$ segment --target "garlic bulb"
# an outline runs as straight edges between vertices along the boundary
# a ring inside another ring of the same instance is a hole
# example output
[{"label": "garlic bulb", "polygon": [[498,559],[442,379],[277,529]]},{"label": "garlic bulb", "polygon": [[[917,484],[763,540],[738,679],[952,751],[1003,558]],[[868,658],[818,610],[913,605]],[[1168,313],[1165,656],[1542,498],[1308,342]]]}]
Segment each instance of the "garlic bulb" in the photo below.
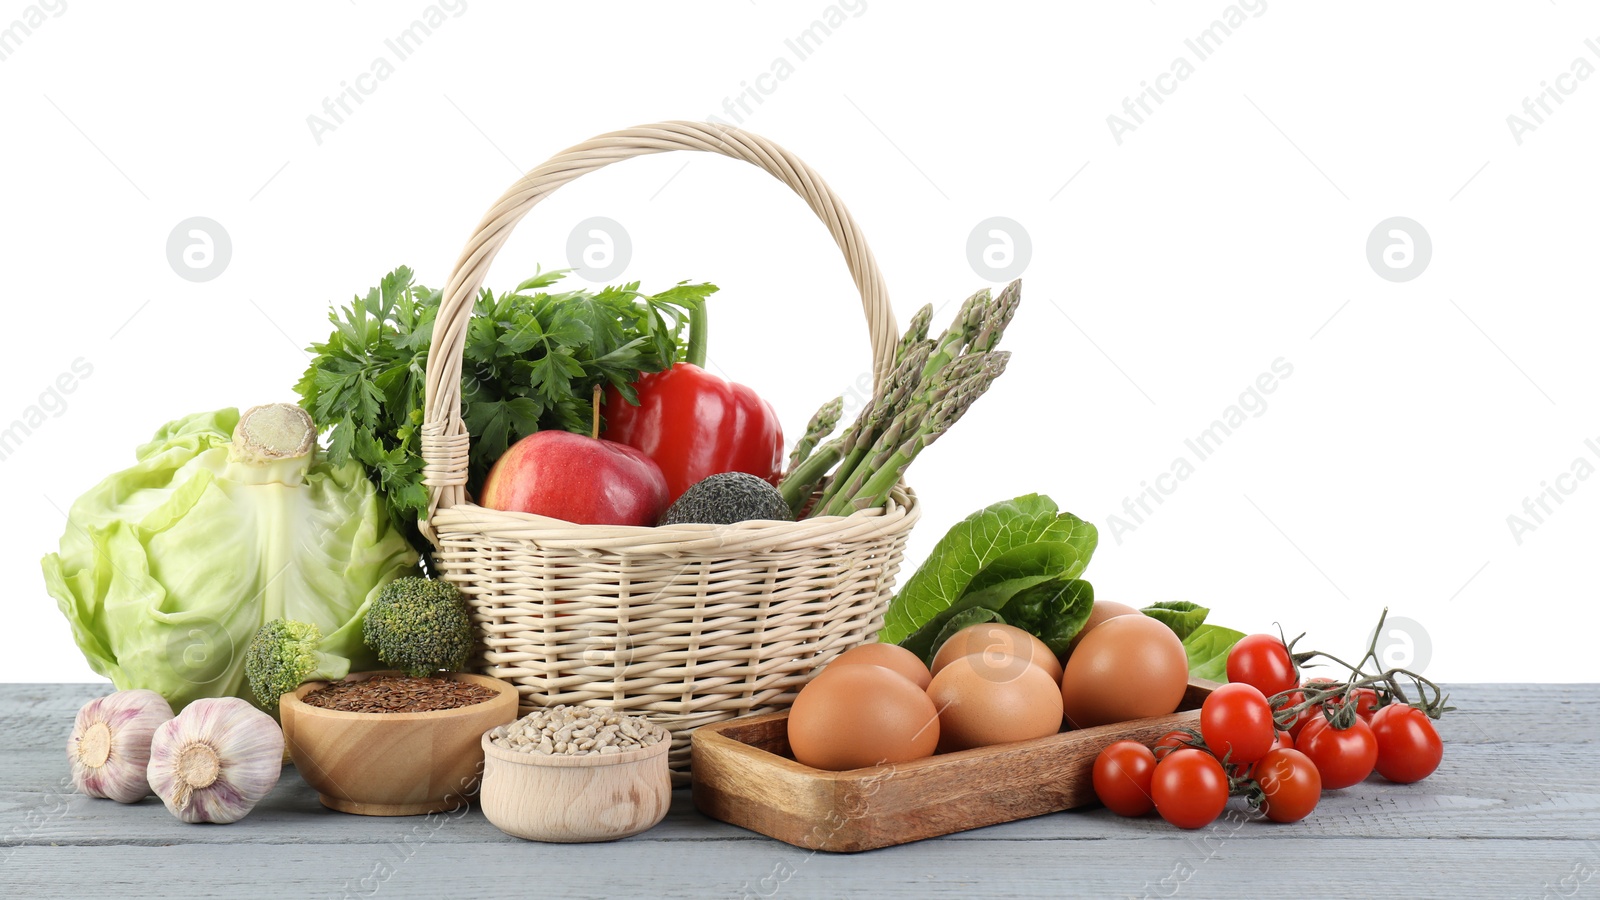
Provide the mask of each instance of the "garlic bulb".
[{"label": "garlic bulb", "polygon": [[152,742],[148,772],[149,783],[173,815],[189,823],[209,822],[227,824],[242,818],[273,789],[281,773],[285,736],[271,716],[238,697],[197,699],[175,718],[158,728]]},{"label": "garlic bulb", "polygon": [[80,708],[66,748],[73,782],[79,792],[92,797],[107,798],[124,803],[136,803],[150,794],[147,772],[152,737],[158,727],[173,718],[172,706],[155,691],[138,689],[121,691],[90,701]]}]

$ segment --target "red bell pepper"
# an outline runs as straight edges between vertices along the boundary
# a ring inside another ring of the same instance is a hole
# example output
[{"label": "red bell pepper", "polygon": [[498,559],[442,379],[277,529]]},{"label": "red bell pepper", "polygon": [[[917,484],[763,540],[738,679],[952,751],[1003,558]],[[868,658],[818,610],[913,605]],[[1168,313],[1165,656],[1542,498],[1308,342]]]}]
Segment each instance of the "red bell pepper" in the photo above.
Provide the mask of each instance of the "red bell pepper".
[{"label": "red bell pepper", "polygon": [[687,362],[681,362],[664,371],[644,374],[634,385],[640,404],[630,405],[615,388],[606,388],[604,438],[631,446],[653,459],[666,477],[670,504],[690,486],[711,475],[734,471],[749,473],[776,484],[782,472],[784,440],[776,411],[749,388],[704,371],[706,329],[703,307],[691,314]]}]

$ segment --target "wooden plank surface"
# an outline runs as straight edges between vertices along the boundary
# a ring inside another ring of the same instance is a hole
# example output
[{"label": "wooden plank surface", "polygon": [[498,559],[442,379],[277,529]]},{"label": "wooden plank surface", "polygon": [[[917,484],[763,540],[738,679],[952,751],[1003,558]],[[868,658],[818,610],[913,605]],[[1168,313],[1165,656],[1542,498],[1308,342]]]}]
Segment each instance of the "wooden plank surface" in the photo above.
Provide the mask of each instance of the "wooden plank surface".
[{"label": "wooden plank surface", "polygon": [[65,740],[78,705],[105,690],[94,685],[0,685],[0,892],[8,897],[384,896],[758,897],[1215,896],[1600,896],[1600,733],[1593,685],[1465,685],[1451,688],[1460,710],[1441,723],[1447,752],[1441,771],[1418,785],[1392,785],[1377,779],[1327,795],[1309,820],[1288,826],[1245,820],[1238,811],[1205,830],[1183,833],[1153,818],[1123,820],[1100,809],[1065,812],[852,856],[810,853],[701,816],[680,790],[665,822],[643,835],[616,844],[555,846],[527,843],[504,836],[474,809],[432,825],[423,818],[369,818],[329,812],[292,768],[251,816],[230,826],[190,826],[177,821],[154,798],[132,807],[73,795],[65,782]]}]

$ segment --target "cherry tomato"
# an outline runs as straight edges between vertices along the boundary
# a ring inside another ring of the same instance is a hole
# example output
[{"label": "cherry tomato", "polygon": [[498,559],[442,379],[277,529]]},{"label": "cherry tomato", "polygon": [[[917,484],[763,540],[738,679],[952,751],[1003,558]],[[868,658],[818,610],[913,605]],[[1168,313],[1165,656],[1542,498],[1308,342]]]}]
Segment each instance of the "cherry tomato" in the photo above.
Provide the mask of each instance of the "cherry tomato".
[{"label": "cherry tomato", "polygon": [[1132,740],[1121,740],[1110,744],[1099,753],[1094,764],[1092,778],[1095,794],[1106,807],[1121,816],[1141,816],[1155,808],[1151,796],[1152,778],[1157,762],[1152,750]]},{"label": "cherry tomato", "polygon": [[1276,733],[1272,712],[1262,692],[1254,686],[1243,683],[1229,683],[1219,687],[1208,696],[1202,705],[1200,730],[1206,744],[1217,756],[1237,765],[1243,765],[1259,759],[1270,749]]},{"label": "cherry tomato", "polygon": [[1380,709],[1373,717],[1370,727],[1377,744],[1376,770],[1386,779],[1400,783],[1413,783],[1426,777],[1436,770],[1442,759],[1443,751],[1442,743],[1432,723],[1424,712],[1407,705],[1397,704]]},{"label": "cherry tomato", "polygon": [[1259,689],[1266,697],[1298,687],[1298,674],[1286,645],[1279,637],[1267,634],[1253,634],[1242,639],[1230,650],[1226,663],[1228,682],[1249,684]]},{"label": "cherry tomato", "polygon": [[1152,748],[1155,758],[1159,761],[1172,752],[1178,749],[1188,748],[1192,746],[1192,736],[1186,731],[1171,731],[1158,740]]},{"label": "cherry tomato", "polygon": [[[1288,723],[1285,727],[1292,738],[1297,739],[1305,725],[1315,717],[1321,716],[1321,705],[1313,705],[1298,712],[1295,719]],[[1305,694],[1301,691],[1294,691],[1277,701],[1274,710],[1275,716],[1280,711],[1297,706],[1305,701]]]},{"label": "cherry tomato", "polygon": [[1210,754],[1197,749],[1178,749],[1157,763],[1152,780],[1152,797],[1157,811],[1164,820],[1178,827],[1189,829],[1201,828],[1216,820],[1226,805],[1229,791],[1228,780],[1221,764]]},{"label": "cherry tomato", "polygon": [[1378,709],[1378,696],[1375,690],[1368,688],[1359,688],[1352,692],[1357,702],[1357,711],[1359,716],[1369,722]]},{"label": "cherry tomato", "polygon": [[1318,708],[1316,714],[1305,723],[1299,734],[1293,735],[1296,743],[1296,749],[1304,750],[1304,746],[1308,743],[1315,732],[1327,727],[1329,723],[1322,711]]},{"label": "cherry tomato", "polygon": [[1331,790],[1348,787],[1362,781],[1373,771],[1377,756],[1377,743],[1368,724],[1359,718],[1347,729],[1336,729],[1324,720],[1315,720],[1303,730],[1296,747],[1314,762],[1321,776],[1323,788]]},{"label": "cherry tomato", "polygon": [[[1294,749],[1294,743],[1292,738],[1286,731],[1278,730],[1275,738],[1268,752],[1268,756],[1274,751],[1281,749]],[[1261,761],[1259,761],[1242,766],[1242,777],[1253,777],[1259,766]]]},{"label": "cherry tomato", "polygon": [[1315,807],[1320,799],[1322,780],[1317,766],[1302,752],[1292,749],[1274,749],[1256,764],[1254,777],[1266,796],[1261,811],[1272,821],[1286,823],[1298,821],[1306,817]]},{"label": "cherry tomato", "polygon": [[1280,729],[1275,732],[1274,739],[1268,751],[1270,753],[1275,750],[1284,749],[1294,749],[1295,745],[1292,736],[1285,730]]},{"label": "cherry tomato", "polygon": [[1370,722],[1378,707],[1378,696],[1375,690],[1368,688],[1355,688],[1342,700],[1331,700],[1324,704],[1332,708],[1337,708],[1342,702],[1355,701],[1358,716]]}]

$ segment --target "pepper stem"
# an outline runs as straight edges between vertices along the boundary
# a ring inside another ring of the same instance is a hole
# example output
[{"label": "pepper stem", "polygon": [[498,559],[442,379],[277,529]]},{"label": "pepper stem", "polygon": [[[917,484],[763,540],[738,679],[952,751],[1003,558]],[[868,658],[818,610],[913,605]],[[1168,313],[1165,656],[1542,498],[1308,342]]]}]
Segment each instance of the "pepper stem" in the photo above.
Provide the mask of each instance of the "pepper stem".
[{"label": "pepper stem", "polygon": [[686,350],[686,362],[704,368],[706,363],[708,343],[708,316],[703,299],[689,308],[689,334]]}]

